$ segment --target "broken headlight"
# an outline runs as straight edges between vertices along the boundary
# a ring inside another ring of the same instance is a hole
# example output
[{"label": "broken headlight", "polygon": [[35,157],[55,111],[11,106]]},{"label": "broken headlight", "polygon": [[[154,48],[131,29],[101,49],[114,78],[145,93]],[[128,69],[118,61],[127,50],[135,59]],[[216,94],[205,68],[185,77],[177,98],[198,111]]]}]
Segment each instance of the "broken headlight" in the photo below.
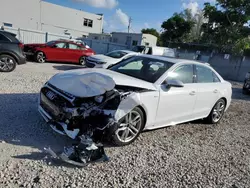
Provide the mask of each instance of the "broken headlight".
[{"label": "broken headlight", "polygon": [[98,103],[102,103],[104,99],[104,96],[100,95],[102,96],[97,96],[93,99]]}]

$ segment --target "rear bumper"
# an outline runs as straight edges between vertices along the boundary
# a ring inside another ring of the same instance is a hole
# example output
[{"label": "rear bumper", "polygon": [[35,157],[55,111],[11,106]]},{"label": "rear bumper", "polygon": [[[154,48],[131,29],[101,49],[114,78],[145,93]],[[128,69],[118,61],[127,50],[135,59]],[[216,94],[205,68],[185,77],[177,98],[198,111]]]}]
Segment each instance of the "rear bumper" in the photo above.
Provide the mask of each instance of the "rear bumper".
[{"label": "rear bumper", "polygon": [[20,64],[25,64],[26,62],[26,57],[24,56],[20,56],[18,60],[17,64],[22,65]]}]

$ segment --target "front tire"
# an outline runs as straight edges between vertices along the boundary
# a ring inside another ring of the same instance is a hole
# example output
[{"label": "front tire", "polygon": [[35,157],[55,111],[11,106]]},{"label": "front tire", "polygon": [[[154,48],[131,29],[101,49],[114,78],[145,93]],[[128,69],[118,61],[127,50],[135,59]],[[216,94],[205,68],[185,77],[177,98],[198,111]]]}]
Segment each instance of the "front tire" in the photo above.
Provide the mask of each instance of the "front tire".
[{"label": "front tire", "polygon": [[145,124],[145,118],[143,113],[141,109],[137,107],[136,107],[123,118],[118,122],[120,123],[111,133],[111,137],[113,144],[117,145],[118,146],[123,146],[128,145],[136,140],[139,135],[143,129]]},{"label": "front tire", "polygon": [[218,100],[216,104],[215,104],[208,117],[207,118],[207,123],[212,124],[218,124],[221,120],[224,114],[226,107],[226,103],[224,99],[219,99],[221,100]]},{"label": "front tire", "polygon": [[36,61],[39,63],[45,63],[46,59],[46,57],[44,53],[42,52],[37,52],[36,57]]},{"label": "front tire", "polygon": [[86,57],[84,56],[82,56],[79,60],[79,64],[83,66],[85,66],[86,61]]},{"label": "front tire", "polygon": [[0,72],[12,72],[16,67],[17,62],[16,61],[13,57],[5,54],[1,55],[0,56]]}]

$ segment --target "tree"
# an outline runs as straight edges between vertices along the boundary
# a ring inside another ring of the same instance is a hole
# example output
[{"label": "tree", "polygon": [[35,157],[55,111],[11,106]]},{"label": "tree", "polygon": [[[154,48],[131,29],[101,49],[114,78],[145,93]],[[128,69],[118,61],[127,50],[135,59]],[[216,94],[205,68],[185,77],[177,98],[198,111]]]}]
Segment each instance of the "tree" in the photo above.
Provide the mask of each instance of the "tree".
[{"label": "tree", "polygon": [[152,28],[145,28],[147,29],[142,29],[141,32],[145,34],[149,34],[153,35],[157,37],[157,45],[160,46],[161,46],[160,34],[159,33],[156,29]]},{"label": "tree", "polygon": [[184,19],[181,15],[175,13],[172,17],[162,23],[162,26],[161,26],[164,30],[161,36],[162,39],[165,45],[169,42],[187,42],[182,38],[185,34],[190,33],[191,29],[193,26],[194,25],[193,21],[189,21]]},{"label": "tree", "polygon": [[202,39],[203,42],[217,44],[221,51],[230,52],[234,51],[235,52],[241,52],[240,48],[244,49],[246,45],[242,45],[247,40],[243,40],[250,34],[250,28],[246,24],[250,19],[250,5],[249,0],[217,0],[217,6],[214,6],[209,3],[205,3],[203,11],[204,11],[204,16],[208,21],[202,25],[203,36]]}]

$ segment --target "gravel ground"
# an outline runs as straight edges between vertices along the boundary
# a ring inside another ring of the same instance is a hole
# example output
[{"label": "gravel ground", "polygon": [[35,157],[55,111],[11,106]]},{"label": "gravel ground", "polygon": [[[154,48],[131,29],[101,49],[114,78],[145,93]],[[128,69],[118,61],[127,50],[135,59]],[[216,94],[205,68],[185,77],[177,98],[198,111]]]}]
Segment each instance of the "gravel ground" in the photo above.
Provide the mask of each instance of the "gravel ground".
[{"label": "gravel ground", "polygon": [[49,145],[59,151],[66,144],[70,144],[70,139],[55,133],[46,125],[37,111],[37,101],[39,90],[44,83],[54,74],[60,71],[77,68],[80,66],[57,64],[43,64],[29,63],[17,67],[14,72],[6,74],[0,72],[0,173],[0,187],[125,187],[233,187],[249,187],[250,183],[250,118],[249,114],[250,108],[250,96],[245,96],[241,94],[242,83],[233,83],[233,102],[220,125],[206,125],[201,122],[194,122],[143,133],[135,143],[125,147],[110,147],[106,148],[107,155],[111,158],[109,162],[90,165],[85,168],[77,168],[51,159],[43,152],[43,148]]}]

